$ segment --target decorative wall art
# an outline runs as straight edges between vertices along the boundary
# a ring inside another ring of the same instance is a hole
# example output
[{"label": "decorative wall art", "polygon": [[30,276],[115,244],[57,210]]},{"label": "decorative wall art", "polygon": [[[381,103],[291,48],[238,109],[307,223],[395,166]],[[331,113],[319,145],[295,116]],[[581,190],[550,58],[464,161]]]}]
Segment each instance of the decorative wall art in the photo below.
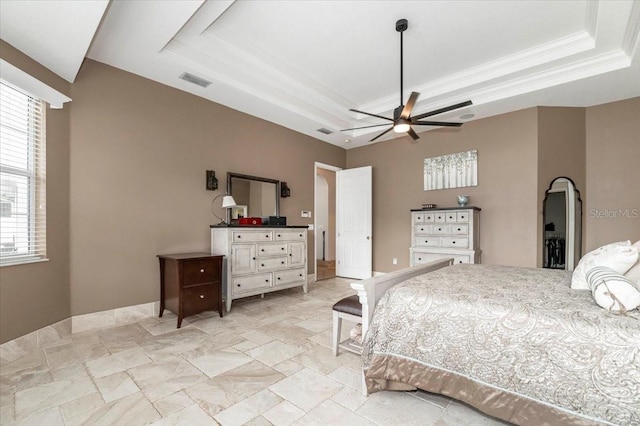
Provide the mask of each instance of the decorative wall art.
[{"label": "decorative wall art", "polygon": [[424,159],[424,191],[442,189],[477,186],[477,171],[478,167],[477,158],[477,150],[471,150],[469,151],[429,158]]}]

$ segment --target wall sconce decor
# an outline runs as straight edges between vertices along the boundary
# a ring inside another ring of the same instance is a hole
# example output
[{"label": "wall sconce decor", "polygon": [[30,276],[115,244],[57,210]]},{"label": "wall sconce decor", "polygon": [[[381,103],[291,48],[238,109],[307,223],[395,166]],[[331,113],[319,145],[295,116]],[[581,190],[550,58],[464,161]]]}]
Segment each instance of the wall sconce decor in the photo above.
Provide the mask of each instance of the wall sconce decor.
[{"label": "wall sconce decor", "polygon": [[223,197],[222,204],[222,208],[226,209],[235,208],[237,204],[233,197],[225,193],[226,194],[221,194],[215,197],[212,201],[212,212],[216,218],[221,221],[217,225],[222,225],[227,224],[225,220],[216,214],[215,209],[215,203],[219,198]]},{"label": "wall sconce decor", "polygon": [[284,198],[290,197],[291,193],[290,189],[287,184],[287,182],[280,182],[280,187],[281,197]]},{"label": "wall sconce decor", "polygon": [[207,170],[206,173],[206,189],[209,190],[217,190],[218,188],[218,181],[216,177],[215,176],[215,171],[211,170]]}]

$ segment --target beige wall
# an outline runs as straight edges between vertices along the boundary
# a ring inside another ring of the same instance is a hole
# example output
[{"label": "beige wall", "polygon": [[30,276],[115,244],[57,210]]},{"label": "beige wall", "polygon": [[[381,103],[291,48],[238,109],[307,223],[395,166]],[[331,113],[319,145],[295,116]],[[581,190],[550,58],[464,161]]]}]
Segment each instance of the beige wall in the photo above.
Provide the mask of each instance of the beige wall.
[{"label": "beige wall", "polygon": [[583,212],[586,195],[585,170],[585,108],[538,107],[538,204],[537,240],[537,266],[541,268],[543,261],[543,203],[546,191],[554,178],[562,176],[572,178],[583,202]]},{"label": "beige wall", "polygon": [[[347,151],[347,164],[349,168],[367,165],[373,165],[373,269],[385,272],[409,266],[410,226],[410,209],[420,208],[422,203],[434,203],[441,207],[457,206],[456,199],[457,194],[469,194],[471,205],[481,207],[481,243],[483,263],[525,266],[536,266],[537,232],[537,142],[538,136],[537,109],[533,108],[468,123],[460,129],[452,130],[441,129],[423,133],[415,144],[404,137]],[[477,148],[479,165],[478,186],[425,192],[423,188],[423,162],[425,158],[464,151]],[[398,265],[392,265],[392,257],[398,257]]]},{"label": "beige wall", "polygon": [[640,241],[640,97],[631,99],[587,108],[586,115],[586,185],[588,189],[588,196],[584,211],[585,224],[586,250],[591,250],[609,242],[624,240]]},{"label": "beige wall", "polygon": [[[69,129],[70,104],[66,104],[62,110],[46,109],[47,128],[46,139],[47,149],[47,252],[49,261],[41,263],[0,267],[0,344],[64,319],[70,317],[69,266]],[[10,63],[63,93],[70,95],[69,84],[0,39],[0,57]]]},{"label": "beige wall", "polygon": [[[159,300],[159,270],[156,255],[162,253],[209,250],[209,225],[218,222],[211,213],[211,199],[226,187],[224,179],[220,181],[220,191],[214,192],[205,190],[205,170],[215,170],[216,176],[224,177],[228,171],[286,181],[291,186],[291,197],[281,200],[281,212],[291,225],[310,224],[314,219],[300,218],[300,210],[313,210],[314,161],[345,166],[345,151],[340,148],[197,97],[87,59],[71,89],[74,106],[71,123],[71,314],[75,315]],[[310,231],[308,259],[313,259],[313,239]]]}]

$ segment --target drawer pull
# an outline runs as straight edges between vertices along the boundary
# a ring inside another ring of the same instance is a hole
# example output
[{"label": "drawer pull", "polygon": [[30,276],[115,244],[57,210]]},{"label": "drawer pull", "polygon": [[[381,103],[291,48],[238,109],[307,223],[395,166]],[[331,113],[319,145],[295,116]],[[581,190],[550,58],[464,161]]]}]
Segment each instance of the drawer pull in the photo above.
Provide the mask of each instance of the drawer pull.
[{"label": "drawer pull", "polygon": [[449,216],[450,219],[454,218],[452,217],[454,216]]},{"label": "drawer pull", "polygon": [[428,243],[428,240],[425,240],[425,243]]},{"label": "drawer pull", "polygon": [[200,272],[203,273],[206,271],[204,269],[200,269]]},{"label": "drawer pull", "polygon": [[276,235],[279,237],[281,237],[281,234]]},{"label": "drawer pull", "polygon": [[262,267],[266,266],[264,265],[266,264],[261,264]]},{"label": "drawer pull", "polygon": [[442,228],[438,228],[438,231],[442,231]]},{"label": "drawer pull", "polygon": [[290,253],[289,256],[292,257],[292,253]]},{"label": "drawer pull", "polygon": [[461,231],[461,228],[457,228],[458,231]]},{"label": "drawer pull", "polygon": [[463,263],[460,259],[459,263],[462,264]]},{"label": "drawer pull", "polygon": [[301,277],[304,275],[300,274],[298,275]]},{"label": "drawer pull", "polygon": [[420,228],[421,231],[424,231],[424,228]]},{"label": "drawer pull", "polygon": [[240,239],[242,237],[239,235],[237,235],[237,239]]},{"label": "drawer pull", "polygon": [[238,282],[237,287],[240,287],[242,285],[239,283]]},{"label": "drawer pull", "polygon": [[283,247],[280,249],[284,251],[286,249]]},{"label": "drawer pull", "polygon": [[299,237],[302,237],[304,235],[300,234],[299,233]]},{"label": "drawer pull", "polygon": [[266,250],[262,249],[260,250],[263,252]]},{"label": "drawer pull", "polygon": [[252,260],[256,260],[256,258],[254,257],[252,257]]},{"label": "drawer pull", "polygon": [[265,235],[266,238],[269,238],[269,235]]},{"label": "drawer pull", "polygon": [[422,260],[423,259],[419,257],[418,260]]},{"label": "drawer pull", "polygon": [[281,264],[285,264],[284,260],[283,262],[282,260]]},{"label": "drawer pull", "polygon": [[452,241],[453,244],[456,244],[456,241]]},{"label": "drawer pull", "polygon": [[200,298],[203,299],[206,297],[204,295],[200,295]]},{"label": "drawer pull", "polygon": [[270,281],[267,279],[264,281],[267,283]]},{"label": "drawer pull", "polygon": [[282,278],[278,277],[277,279],[280,280]]}]

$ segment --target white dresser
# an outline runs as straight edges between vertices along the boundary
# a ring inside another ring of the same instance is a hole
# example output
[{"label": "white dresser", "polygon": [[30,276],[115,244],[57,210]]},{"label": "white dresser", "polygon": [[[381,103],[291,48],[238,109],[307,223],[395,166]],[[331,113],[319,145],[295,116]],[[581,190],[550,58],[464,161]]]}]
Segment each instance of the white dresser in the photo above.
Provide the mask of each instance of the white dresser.
[{"label": "white dresser", "polygon": [[480,208],[473,207],[454,208],[415,210],[411,210],[411,223],[412,229],[411,234],[410,265],[412,266],[444,258],[453,258],[455,263],[480,263],[481,252],[479,241],[479,231],[480,225],[479,220]]},{"label": "white dresser", "polygon": [[214,225],[211,228],[211,253],[225,256],[223,271],[223,296],[226,302],[226,310],[230,311],[232,300],[255,295],[300,286],[307,292],[307,226],[288,226],[278,227],[258,226],[254,227],[241,225],[236,226]]}]

